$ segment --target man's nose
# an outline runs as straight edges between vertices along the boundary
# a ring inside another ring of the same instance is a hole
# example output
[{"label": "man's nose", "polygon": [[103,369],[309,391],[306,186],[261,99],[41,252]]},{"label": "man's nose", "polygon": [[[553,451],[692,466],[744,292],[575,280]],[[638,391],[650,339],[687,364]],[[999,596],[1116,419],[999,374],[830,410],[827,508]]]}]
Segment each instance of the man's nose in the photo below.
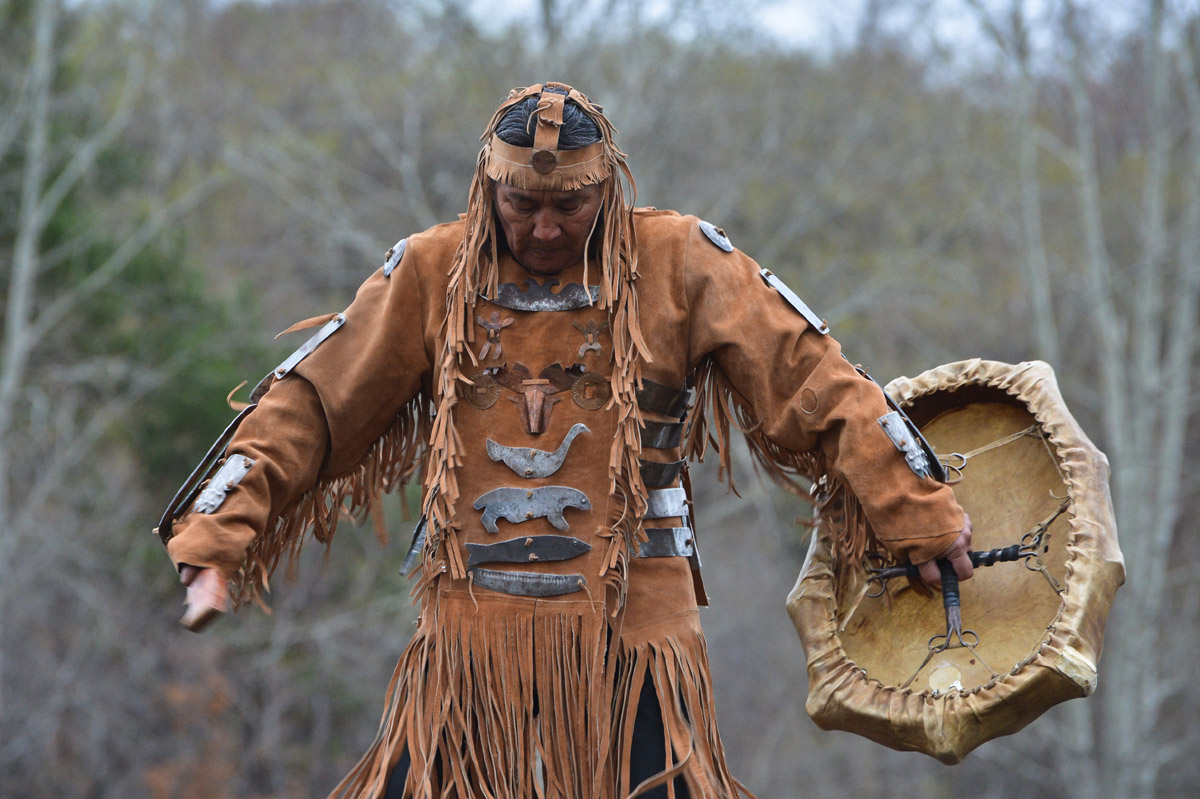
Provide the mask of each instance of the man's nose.
[{"label": "man's nose", "polygon": [[550,210],[543,210],[535,214],[534,219],[533,238],[543,241],[550,241],[556,239],[560,234],[561,226],[556,214]]}]

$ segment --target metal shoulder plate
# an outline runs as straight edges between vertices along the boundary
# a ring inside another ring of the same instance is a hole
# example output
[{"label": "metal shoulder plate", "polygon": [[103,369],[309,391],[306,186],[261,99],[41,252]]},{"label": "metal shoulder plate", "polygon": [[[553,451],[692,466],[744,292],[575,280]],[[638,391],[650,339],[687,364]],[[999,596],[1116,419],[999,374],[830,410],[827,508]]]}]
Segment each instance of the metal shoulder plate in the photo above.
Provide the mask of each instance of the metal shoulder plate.
[{"label": "metal shoulder plate", "polygon": [[402,238],[389,250],[385,256],[385,262],[383,268],[383,277],[389,277],[401,260],[406,250],[407,242],[407,238]]},{"label": "metal shoulder plate", "polygon": [[822,319],[797,295],[781,280],[768,269],[762,267],[760,274],[765,283],[779,292],[788,303],[803,316],[813,329],[824,336],[829,333],[829,325]]},{"label": "metal shoulder plate", "polygon": [[699,220],[699,228],[712,243],[720,249],[728,253],[732,253],[734,248],[730,240],[723,230],[704,220]]}]

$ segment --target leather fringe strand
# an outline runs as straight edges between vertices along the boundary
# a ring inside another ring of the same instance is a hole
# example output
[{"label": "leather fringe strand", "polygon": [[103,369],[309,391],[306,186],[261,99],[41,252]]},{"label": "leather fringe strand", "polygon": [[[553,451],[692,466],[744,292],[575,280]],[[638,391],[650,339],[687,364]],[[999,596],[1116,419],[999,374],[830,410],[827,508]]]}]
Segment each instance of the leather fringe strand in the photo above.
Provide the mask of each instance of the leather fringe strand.
[{"label": "leather fringe strand", "polygon": [[[729,428],[734,427],[744,435],[756,469],[760,469],[777,485],[813,504],[815,517],[829,518],[837,532],[835,546],[836,573],[841,585],[849,582],[868,551],[876,552],[880,549],[859,502],[841,477],[830,469],[823,452],[818,448],[806,451],[790,450],[767,438],[761,431],[761,422],[751,407],[729,381],[715,361],[708,356],[698,366],[695,400],[687,422],[687,434],[684,444],[684,456],[702,461],[710,444],[719,456],[719,476],[737,494],[732,471]],[[808,524],[815,526],[815,519]]]},{"label": "leather fringe strand", "polygon": [[[392,769],[407,751],[411,763],[403,793],[404,799],[526,799],[630,799],[665,781],[670,799],[677,799],[673,780],[678,775],[688,787],[690,799],[734,799],[753,796],[730,775],[715,724],[713,698],[703,636],[697,628],[620,647],[605,664],[606,623],[602,615],[567,609],[554,613],[515,610],[507,602],[494,609],[485,601],[476,612],[467,597],[439,595],[442,605],[428,609],[417,635],[404,653],[389,685],[385,710],[375,741],[329,799],[377,799],[383,796]],[[641,785],[631,785],[629,753],[636,700],[646,679],[658,689],[666,742],[663,774]]]},{"label": "leather fringe strand", "polygon": [[342,475],[320,478],[315,485],[287,505],[261,535],[255,538],[230,586],[235,608],[259,598],[263,591],[269,592],[269,577],[286,554],[291,572],[307,538],[306,532],[311,529],[315,539],[328,547],[335,532],[340,518],[346,515],[360,523],[377,507],[379,496],[412,480],[430,431],[430,402],[420,395],[402,409],[389,429],[375,443],[353,469]]}]

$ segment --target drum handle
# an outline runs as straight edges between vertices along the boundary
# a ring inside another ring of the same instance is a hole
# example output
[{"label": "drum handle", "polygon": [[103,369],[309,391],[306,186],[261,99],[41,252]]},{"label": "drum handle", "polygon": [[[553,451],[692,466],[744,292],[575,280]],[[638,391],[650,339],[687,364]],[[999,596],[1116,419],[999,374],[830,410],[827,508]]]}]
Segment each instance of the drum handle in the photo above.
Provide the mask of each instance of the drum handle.
[{"label": "drum handle", "polygon": [[939,559],[937,563],[941,578],[941,589],[947,624],[946,640],[948,644],[952,636],[961,637],[962,626],[959,587],[959,580],[952,564],[947,559]]},{"label": "drum handle", "polygon": [[[1000,562],[1010,562],[1020,560],[1032,556],[1035,552],[1017,543],[1008,547],[998,548],[987,551],[969,551],[968,556],[974,568],[990,566]],[[901,576],[912,578],[920,577],[918,565],[910,564],[892,567],[873,572],[870,576],[870,580],[886,580]]]}]

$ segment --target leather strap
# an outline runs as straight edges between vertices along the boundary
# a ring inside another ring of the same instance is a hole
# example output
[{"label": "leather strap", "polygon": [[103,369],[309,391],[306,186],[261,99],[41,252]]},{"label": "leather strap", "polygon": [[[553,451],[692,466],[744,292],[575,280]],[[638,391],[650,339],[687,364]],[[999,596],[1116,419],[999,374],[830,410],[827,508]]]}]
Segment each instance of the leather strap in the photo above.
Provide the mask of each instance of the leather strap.
[{"label": "leather strap", "polygon": [[663,422],[645,421],[641,434],[641,444],[643,448],[673,448],[679,446],[682,438],[684,425],[682,422]]},{"label": "leather strap", "polygon": [[687,517],[689,513],[686,492],[683,487],[674,487],[649,491],[647,495],[647,511],[643,518],[648,520],[655,519],[679,517]]},{"label": "leather strap", "polygon": [[642,388],[636,392],[637,403],[642,410],[653,412],[682,419],[688,410],[689,392],[672,388],[645,378],[642,379]]},{"label": "leather strap", "polygon": [[563,123],[564,105],[567,96],[551,92],[543,92],[539,98],[535,113],[537,123],[535,131],[533,147],[534,151],[542,150],[557,151],[560,132]]}]

